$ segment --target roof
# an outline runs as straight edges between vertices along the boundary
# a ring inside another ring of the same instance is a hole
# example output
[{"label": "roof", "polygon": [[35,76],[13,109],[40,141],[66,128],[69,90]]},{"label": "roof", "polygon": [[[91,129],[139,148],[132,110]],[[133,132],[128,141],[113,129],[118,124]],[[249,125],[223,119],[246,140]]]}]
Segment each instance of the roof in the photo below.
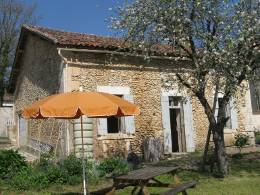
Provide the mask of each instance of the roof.
[{"label": "roof", "polygon": [[[50,41],[62,47],[84,48],[93,49],[117,50],[128,50],[130,46],[124,39],[120,38],[112,37],[98,36],[96,35],[65,31],[36,26],[32,26],[24,25],[22,28],[25,30],[40,36],[45,39]],[[173,54],[173,49],[171,46],[167,45],[156,45],[152,47],[152,49],[157,55]]]},{"label": "roof", "polygon": [[111,37],[107,37],[88,34],[79,33],[75,32],[70,32],[59,30],[47,28],[36,26],[30,26],[24,25],[22,28],[25,30],[38,35],[60,46],[67,47],[74,47],[89,48],[89,47],[97,49],[97,48],[108,49],[117,49],[121,47],[123,48],[124,42],[122,39]]},{"label": "roof", "polygon": [[[16,51],[15,57],[10,76],[8,92],[13,93],[15,89],[15,85],[20,71],[20,59],[23,53],[23,50],[26,43],[26,38],[29,34],[33,34],[43,39],[52,43],[53,44],[57,45],[57,47],[86,49],[101,50],[120,51],[122,52],[129,51],[130,47],[125,40],[121,38],[109,37],[100,36],[87,34],[72,32],[68,32],[60,30],[52,29],[43,27],[23,25],[21,31],[19,40]],[[153,53],[158,56],[167,55],[171,56],[178,55],[174,51],[172,47],[168,45],[156,45],[152,47]]]}]

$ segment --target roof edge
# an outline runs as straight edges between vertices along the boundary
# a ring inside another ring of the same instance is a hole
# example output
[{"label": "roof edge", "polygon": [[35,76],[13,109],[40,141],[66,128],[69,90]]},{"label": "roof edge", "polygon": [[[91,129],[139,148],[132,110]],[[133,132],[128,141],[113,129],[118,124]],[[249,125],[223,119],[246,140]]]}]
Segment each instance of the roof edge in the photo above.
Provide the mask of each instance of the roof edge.
[{"label": "roof edge", "polygon": [[26,31],[37,35],[44,39],[48,40],[54,43],[55,44],[59,43],[58,42],[58,40],[56,38],[46,34],[37,29],[36,26],[33,26],[27,25],[26,24],[22,26],[22,30],[25,30]]},{"label": "roof edge", "polygon": [[27,33],[31,33],[36,35],[43,39],[48,41],[54,44],[58,44],[58,40],[55,37],[49,36],[43,33],[32,26],[24,24],[21,28],[20,33],[19,39],[16,48],[15,55],[11,71],[9,78],[9,83],[7,89],[8,92],[10,93],[14,93],[15,91],[15,87],[17,80],[17,76],[14,74],[18,74],[19,76],[19,70],[18,72],[19,66],[19,59],[21,58],[22,52],[21,54],[22,49],[21,48],[26,38]]}]

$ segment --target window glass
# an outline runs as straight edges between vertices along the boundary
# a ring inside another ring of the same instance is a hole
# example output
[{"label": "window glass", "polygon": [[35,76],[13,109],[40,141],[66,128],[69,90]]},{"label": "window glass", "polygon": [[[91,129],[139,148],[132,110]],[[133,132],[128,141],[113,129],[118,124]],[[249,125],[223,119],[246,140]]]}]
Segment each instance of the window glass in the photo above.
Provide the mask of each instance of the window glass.
[{"label": "window glass", "polygon": [[169,96],[169,106],[172,107],[176,107],[180,106],[181,98],[182,97],[176,96]]},{"label": "window glass", "polygon": [[[122,132],[123,124],[123,117],[119,117],[111,116],[112,117],[108,117],[107,120],[107,132],[110,133],[117,133]],[[115,95],[122,98],[123,98],[123,95]]]}]

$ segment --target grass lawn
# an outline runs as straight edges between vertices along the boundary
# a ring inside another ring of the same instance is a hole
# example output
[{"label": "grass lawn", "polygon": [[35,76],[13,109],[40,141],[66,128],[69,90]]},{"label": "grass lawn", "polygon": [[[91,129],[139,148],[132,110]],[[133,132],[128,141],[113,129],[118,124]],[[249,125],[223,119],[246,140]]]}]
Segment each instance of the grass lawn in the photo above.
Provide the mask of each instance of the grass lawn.
[{"label": "grass lawn", "polygon": [[[260,195],[260,153],[252,153],[250,154],[244,154],[242,159],[231,159],[231,165],[230,174],[227,178],[223,179],[217,179],[206,173],[201,173],[197,171],[181,171],[177,174],[183,181],[187,181],[194,180],[198,182],[196,188],[188,190],[188,193],[192,195],[234,195]],[[75,194],[79,193],[81,189],[81,185],[73,186],[53,186],[45,190],[39,191],[12,192],[8,189],[8,185],[0,182],[0,194],[24,194],[28,195],[33,194]],[[176,165],[177,164],[189,163],[193,161],[196,157],[192,156],[184,159],[175,160],[173,161],[161,162],[168,165],[172,164]],[[105,181],[101,181],[97,184],[91,184],[90,189],[92,190],[105,187],[111,185],[111,181],[107,180]],[[119,191],[115,194],[121,195],[130,194],[132,188],[130,187]],[[167,182],[171,182],[171,177],[168,175],[164,175],[157,178],[162,181]],[[150,192],[155,193],[162,192],[155,188],[150,188]]]}]

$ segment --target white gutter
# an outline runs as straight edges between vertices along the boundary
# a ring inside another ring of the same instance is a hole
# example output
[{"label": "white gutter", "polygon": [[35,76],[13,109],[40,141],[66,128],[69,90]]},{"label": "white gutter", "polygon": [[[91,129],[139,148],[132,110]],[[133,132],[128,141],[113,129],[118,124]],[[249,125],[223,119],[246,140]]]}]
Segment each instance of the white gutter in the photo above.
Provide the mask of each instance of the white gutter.
[{"label": "white gutter", "polygon": [[[61,71],[62,69],[60,79],[61,80],[60,83],[62,82],[63,83],[63,87],[62,92],[67,92],[69,91],[68,86],[68,62],[67,58],[64,57],[61,52],[61,48],[57,48],[58,50],[58,54],[61,58],[62,59],[61,66]],[[70,139],[69,132],[69,124],[67,120],[66,122],[66,152],[69,156],[70,150],[70,141],[69,137]]]},{"label": "white gutter", "polygon": [[[144,58],[147,56],[138,54],[133,54],[126,52],[121,52],[105,50],[97,50],[85,49],[69,48],[58,48],[59,51],[63,50],[64,51],[72,51],[81,52],[94,53],[107,54],[116,55],[120,55],[134,57],[139,57]],[[186,57],[175,57],[159,56],[150,56],[148,57],[152,59],[171,60],[190,60]],[[62,57],[65,59],[67,60],[65,61],[70,62],[67,59],[68,58],[64,58],[64,56]]]},{"label": "white gutter", "polygon": [[3,103],[2,106],[5,107],[13,107],[15,105],[12,103]]}]

